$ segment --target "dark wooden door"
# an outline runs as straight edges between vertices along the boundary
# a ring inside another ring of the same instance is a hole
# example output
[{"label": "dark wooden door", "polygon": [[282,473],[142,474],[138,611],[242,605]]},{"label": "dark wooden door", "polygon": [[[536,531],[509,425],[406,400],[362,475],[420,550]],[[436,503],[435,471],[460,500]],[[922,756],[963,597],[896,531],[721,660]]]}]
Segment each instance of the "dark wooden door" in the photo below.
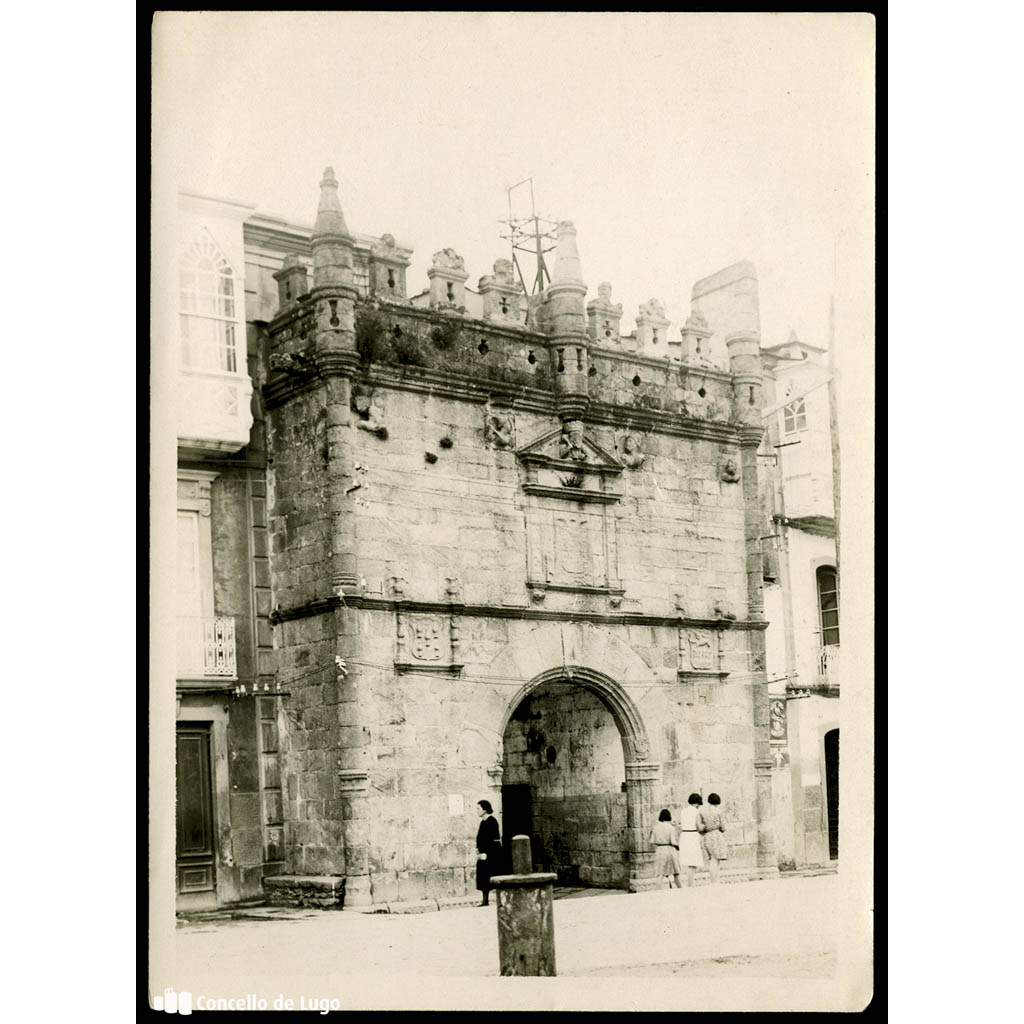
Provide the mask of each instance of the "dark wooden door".
[{"label": "dark wooden door", "polygon": [[825,755],[827,818],[829,853],[830,859],[837,859],[839,844],[839,729],[826,732],[824,739]]},{"label": "dark wooden door", "polygon": [[179,894],[207,891],[214,889],[214,839],[210,774],[210,734],[207,726],[178,726],[176,752],[177,885]]},{"label": "dark wooden door", "polygon": [[[511,784],[502,786],[502,840],[507,854],[506,861],[511,857],[511,840],[516,835],[526,835],[531,837],[531,847],[533,846],[532,823],[532,792],[529,784]],[[538,851],[532,850],[534,856]]]}]

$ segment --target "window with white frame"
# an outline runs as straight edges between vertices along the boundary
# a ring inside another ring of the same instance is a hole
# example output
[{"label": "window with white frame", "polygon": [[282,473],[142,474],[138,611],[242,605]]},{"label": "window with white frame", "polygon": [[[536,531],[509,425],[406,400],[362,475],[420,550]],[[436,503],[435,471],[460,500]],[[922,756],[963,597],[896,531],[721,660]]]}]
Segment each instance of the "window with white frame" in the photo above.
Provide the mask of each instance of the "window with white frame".
[{"label": "window with white frame", "polygon": [[237,373],[237,356],[236,277],[226,257],[207,231],[203,232],[182,257],[180,268],[180,300],[179,315],[182,365],[189,368]]},{"label": "window with white frame", "polygon": [[839,600],[836,569],[831,566],[821,566],[816,571],[821,641],[823,647],[839,645]]},{"label": "window with white frame", "polygon": [[804,399],[799,399],[783,407],[783,415],[784,433],[791,434],[807,429],[807,419]]}]

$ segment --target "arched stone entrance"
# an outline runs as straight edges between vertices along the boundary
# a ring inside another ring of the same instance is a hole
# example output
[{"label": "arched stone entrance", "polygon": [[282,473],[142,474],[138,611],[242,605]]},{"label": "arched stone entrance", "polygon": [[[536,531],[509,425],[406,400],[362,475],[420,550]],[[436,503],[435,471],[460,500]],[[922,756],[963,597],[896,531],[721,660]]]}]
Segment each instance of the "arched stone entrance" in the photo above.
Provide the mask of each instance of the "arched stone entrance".
[{"label": "arched stone entrance", "polygon": [[[514,695],[507,706],[502,726],[504,762],[503,808],[508,836],[526,827],[527,819],[534,827],[535,853],[567,881],[628,888],[633,892],[649,884],[653,858],[648,839],[653,819],[654,789],[660,774],[660,765],[650,760],[651,745],[639,711],[621,685],[602,673],[586,667],[565,665],[537,674]],[[610,749],[617,734],[622,760]],[[523,799],[539,802],[526,813]],[[559,813],[567,815],[563,822],[556,820]]]}]

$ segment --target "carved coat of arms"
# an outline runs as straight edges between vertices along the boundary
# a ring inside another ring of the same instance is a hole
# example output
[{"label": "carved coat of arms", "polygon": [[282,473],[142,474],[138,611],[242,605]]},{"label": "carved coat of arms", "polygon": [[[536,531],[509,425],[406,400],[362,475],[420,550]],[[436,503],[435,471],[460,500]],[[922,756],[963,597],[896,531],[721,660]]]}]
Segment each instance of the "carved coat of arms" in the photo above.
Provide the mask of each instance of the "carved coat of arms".
[{"label": "carved coat of arms", "polygon": [[438,619],[426,619],[415,624],[413,628],[413,634],[412,653],[415,658],[426,661],[435,661],[440,660],[442,654],[441,645],[441,627]]},{"label": "carved coat of arms", "polygon": [[589,538],[587,532],[587,523],[583,520],[560,516],[556,521],[556,547],[560,570],[576,577],[586,577],[590,569],[590,555]]},{"label": "carved coat of arms", "polygon": [[714,669],[714,660],[712,644],[709,636],[704,632],[690,631],[689,638],[691,665],[695,671],[710,671]]}]

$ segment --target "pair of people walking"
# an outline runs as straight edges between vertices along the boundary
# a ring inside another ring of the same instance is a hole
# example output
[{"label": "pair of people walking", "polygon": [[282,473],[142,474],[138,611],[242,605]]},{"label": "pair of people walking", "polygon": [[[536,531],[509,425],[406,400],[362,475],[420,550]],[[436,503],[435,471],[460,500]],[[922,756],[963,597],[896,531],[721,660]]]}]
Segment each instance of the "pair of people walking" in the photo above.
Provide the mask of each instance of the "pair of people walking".
[{"label": "pair of people walking", "polygon": [[707,858],[712,882],[717,882],[719,862],[728,857],[720,808],[720,797],[714,793],[709,795],[706,809],[700,795],[695,793],[688,798],[687,806],[681,812],[679,825],[673,824],[670,810],[664,808],[659,815],[659,820],[652,830],[651,841],[655,848],[654,876],[659,879],[669,875],[669,888],[674,880],[676,887],[683,887],[680,880],[682,867],[687,867],[687,886],[693,886],[696,870]]}]

